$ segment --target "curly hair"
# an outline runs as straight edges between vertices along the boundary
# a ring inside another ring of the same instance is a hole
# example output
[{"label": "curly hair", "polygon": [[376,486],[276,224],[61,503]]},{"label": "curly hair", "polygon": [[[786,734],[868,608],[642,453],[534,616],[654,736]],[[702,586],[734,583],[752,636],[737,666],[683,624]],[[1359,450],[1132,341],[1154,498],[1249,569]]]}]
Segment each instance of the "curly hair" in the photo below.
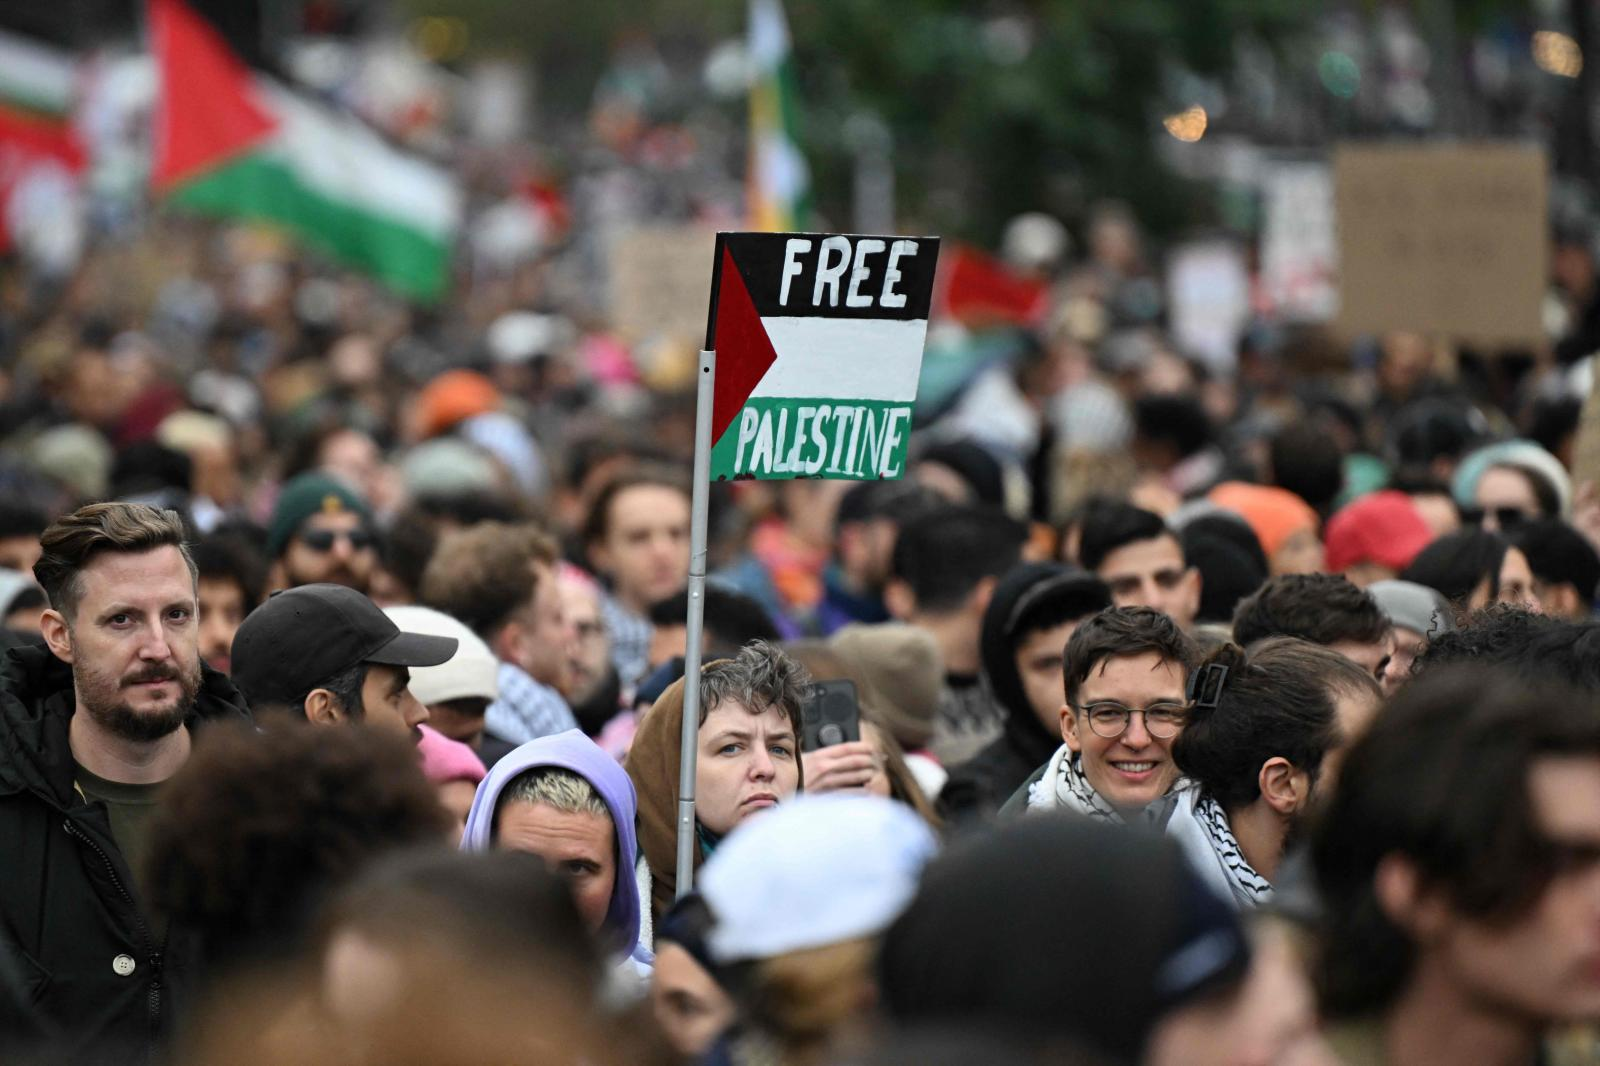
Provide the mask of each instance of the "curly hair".
[{"label": "curly hair", "polygon": [[306,941],[320,900],[382,854],[405,845],[443,841],[450,822],[425,778],[412,743],[361,729],[323,729],[287,724],[258,733],[248,728],[215,727],[203,734],[186,766],[167,784],[150,824],[145,880],[155,907],[179,927],[197,934],[208,963],[224,968],[292,953]]},{"label": "curly hair", "polygon": [[768,708],[778,708],[790,722],[798,738],[802,729],[801,708],[811,678],[805,667],[771,643],[758,640],[745,645],[735,656],[710,662],[702,670],[700,688],[701,697],[700,720],[703,725],[707,715],[725,702],[734,702],[759,713]]},{"label": "curly hair", "polygon": [[1341,642],[1378,643],[1392,629],[1390,621],[1370,595],[1341,576],[1322,574],[1297,574],[1276,576],[1240,603],[1233,617],[1234,641],[1245,647],[1272,636],[1288,636],[1324,645]]},{"label": "curly hair", "polygon": [[455,617],[488,642],[522,608],[532,600],[539,580],[535,564],[552,565],[558,557],[555,541],[535,527],[485,521],[443,537],[421,576],[420,603]]}]

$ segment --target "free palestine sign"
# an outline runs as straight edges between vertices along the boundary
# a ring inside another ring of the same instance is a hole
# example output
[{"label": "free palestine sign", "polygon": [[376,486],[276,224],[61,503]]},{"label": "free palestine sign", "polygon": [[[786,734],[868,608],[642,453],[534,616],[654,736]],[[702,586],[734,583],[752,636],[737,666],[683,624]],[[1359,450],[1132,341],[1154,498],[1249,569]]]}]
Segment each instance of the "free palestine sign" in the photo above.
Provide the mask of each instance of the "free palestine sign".
[{"label": "free palestine sign", "polygon": [[803,477],[864,480],[898,478],[904,471],[939,246],[938,238],[813,234],[721,233],[717,237],[706,345],[716,352],[710,471],[713,479],[781,479]]}]

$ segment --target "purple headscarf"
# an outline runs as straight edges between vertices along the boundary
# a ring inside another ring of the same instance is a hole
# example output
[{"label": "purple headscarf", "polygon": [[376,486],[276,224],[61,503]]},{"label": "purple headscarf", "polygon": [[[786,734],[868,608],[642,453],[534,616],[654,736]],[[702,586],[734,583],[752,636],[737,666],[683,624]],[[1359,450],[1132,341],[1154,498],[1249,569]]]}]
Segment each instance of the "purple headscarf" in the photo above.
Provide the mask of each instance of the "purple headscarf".
[{"label": "purple headscarf", "polygon": [[571,771],[588,781],[609,808],[617,842],[616,875],[603,928],[615,941],[612,946],[626,954],[634,953],[640,934],[640,902],[634,872],[637,853],[636,832],[636,795],[633,783],[621,766],[579,730],[570,730],[524,743],[500,759],[478,786],[460,846],[462,851],[487,851],[492,847],[492,828],[499,795],[512,780],[524,772],[541,767],[558,767]]}]

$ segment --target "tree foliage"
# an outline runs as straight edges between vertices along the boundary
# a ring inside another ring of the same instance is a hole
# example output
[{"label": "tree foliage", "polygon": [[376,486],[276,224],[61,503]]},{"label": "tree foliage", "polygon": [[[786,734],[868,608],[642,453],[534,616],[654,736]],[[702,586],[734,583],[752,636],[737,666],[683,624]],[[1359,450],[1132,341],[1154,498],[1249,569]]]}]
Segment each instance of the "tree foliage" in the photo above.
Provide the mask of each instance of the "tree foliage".
[{"label": "tree foliage", "polygon": [[[1177,68],[1210,78],[1225,75],[1241,37],[1272,42],[1309,25],[1319,6],[1311,0],[1018,0],[976,3],[971,0],[786,0],[802,91],[805,145],[815,173],[817,202],[830,219],[849,220],[850,116],[866,111],[880,116],[893,133],[901,216],[930,228],[992,240],[1005,219],[1022,210],[1043,209],[1072,217],[1097,197],[1128,199],[1157,229],[1181,223],[1192,209],[1190,195],[1160,163],[1156,151],[1162,117],[1193,102],[1173,97],[1170,74]],[[577,106],[625,28],[637,28],[662,41],[705,45],[743,32],[744,0],[659,0],[647,6],[625,0],[586,0],[577,4],[507,4],[497,0],[409,0],[416,13],[459,15],[467,19],[480,46],[524,49],[539,66],[545,106]]]}]

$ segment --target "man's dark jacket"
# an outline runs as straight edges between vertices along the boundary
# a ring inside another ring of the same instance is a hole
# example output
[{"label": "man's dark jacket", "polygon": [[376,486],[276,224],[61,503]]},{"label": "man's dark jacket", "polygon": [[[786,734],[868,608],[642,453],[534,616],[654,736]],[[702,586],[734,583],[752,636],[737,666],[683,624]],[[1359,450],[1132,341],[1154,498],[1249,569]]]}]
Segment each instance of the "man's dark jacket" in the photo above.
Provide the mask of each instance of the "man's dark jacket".
[{"label": "man's dark jacket", "polygon": [[[166,956],[164,945],[154,943],[136,894],[134,875],[115,844],[104,804],[87,802],[77,790],[67,728],[75,706],[71,669],[43,647],[22,647],[0,654],[0,922],[20,964],[25,990],[42,1025],[63,1043],[70,1062],[149,1063],[171,1022],[168,971],[183,970],[183,960]],[[243,698],[226,676],[205,667],[192,725],[212,720],[250,720]]]},{"label": "man's dark jacket", "polygon": [[[1025,780],[1050,759],[1063,742],[1060,733],[1046,730],[1031,705],[1016,663],[1016,646],[1028,632],[1017,632],[1015,612],[1029,610],[1024,600],[1046,583],[1057,581],[1071,571],[1057,563],[1022,563],[1007,573],[997,584],[984,617],[979,641],[984,681],[1006,714],[1002,735],[963,764],[953,768],[937,802],[941,815],[958,824],[970,819],[993,817]],[[1085,589],[1051,594],[1084,603],[1083,612],[1089,614],[1110,603],[1109,593],[1095,582],[1096,592]]]}]

